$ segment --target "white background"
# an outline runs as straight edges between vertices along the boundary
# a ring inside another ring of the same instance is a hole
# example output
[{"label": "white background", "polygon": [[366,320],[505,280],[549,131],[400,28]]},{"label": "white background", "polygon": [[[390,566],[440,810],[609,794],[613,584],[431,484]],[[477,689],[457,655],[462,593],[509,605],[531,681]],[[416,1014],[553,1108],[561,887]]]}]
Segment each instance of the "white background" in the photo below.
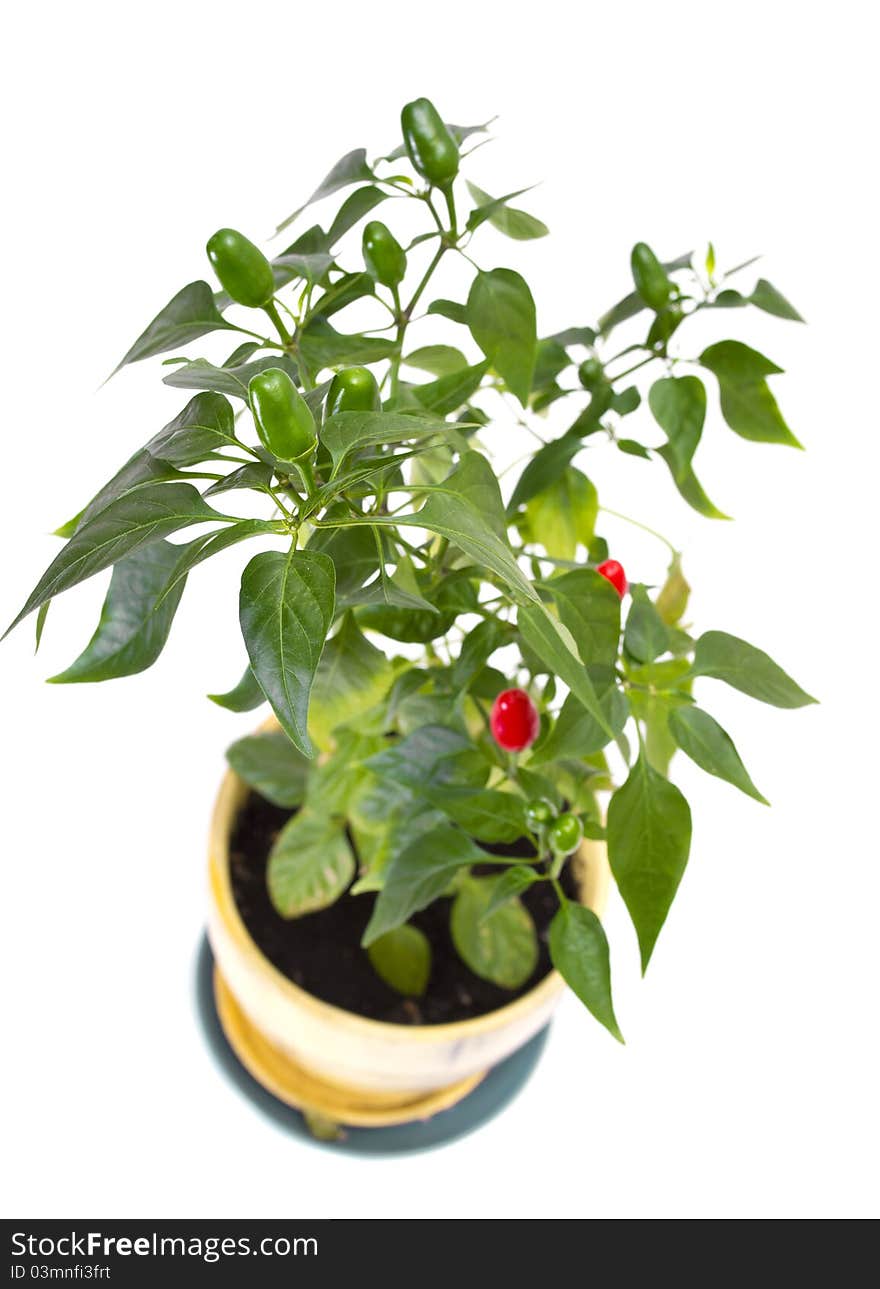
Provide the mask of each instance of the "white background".
[{"label": "white background", "polygon": [[[480,262],[522,268],[536,290],[541,331],[588,322],[627,288],[629,247],[643,237],[667,256],[714,239],[723,265],[763,251],[762,269],[810,320],[808,328],[742,312],[718,316],[704,334],[742,336],[787,368],[773,384],[806,453],[742,443],[713,419],[697,461],[707,491],[737,522],[715,525],[686,510],[658,466],[605,454],[593,472],[607,505],[649,518],[685,548],[696,626],[729,629],[768,649],[823,705],[785,714],[704,681],[706,702],[732,733],[772,812],[683,763],[676,776],[694,804],[695,838],[689,870],[645,981],[639,981],[634,938],[618,902],[609,909],[618,1011],[630,1043],[620,1049],[568,999],[537,1075],[515,1104],[476,1136],[431,1154],[380,1161],[332,1155],[280,1134],[223,1081],[203,1046],[193,1017],[192,967],[203,918],[205,832],[226,744],[249,726],[205,701],[204,692],[233,684],[244,660],[236,624],[237,552],[193,575],[166,654],[148,674],[103,686],[44,686],[89,639],[103,592],[103,577],[55,603],[38,660],[29,624],[2,645],[3,768],[4,1214],[54,1216],[862,1217],[877,1214],[876,789],[877,203],[874,47],[863,4],[616,4],[315,6],[155,2],[148,5],[21,5],[6,19],[2,111],[7,130],[0,290],[5,401],[0,500],[3,617],[10,618],[58,546],[48,534],[184,402],[149,362],[98,386],[133,337],[180,284],[207,273],[202,247],[213,228],[231,223],[262,239],[350,147],[381,153],[397,142],[399,105],[424,92],[461,123],[500,114],[494,145],[475,154],[468,173],[493,194],[544,180],[523,204],[551,224],[554,237],[524,246],[485,231]],[[605,529],[630,572],[652,582],[663,576],[662,549],[610,520]]]}]

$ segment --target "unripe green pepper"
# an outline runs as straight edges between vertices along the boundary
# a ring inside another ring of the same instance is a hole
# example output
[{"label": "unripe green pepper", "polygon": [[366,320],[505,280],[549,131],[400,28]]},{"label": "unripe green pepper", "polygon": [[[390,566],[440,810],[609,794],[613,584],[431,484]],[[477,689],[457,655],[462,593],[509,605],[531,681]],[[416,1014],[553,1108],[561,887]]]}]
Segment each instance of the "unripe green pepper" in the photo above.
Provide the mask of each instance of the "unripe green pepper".
[{"label": "unripe green pepper", "polygon": [[637,292],[648,306],[658,312],[665,307],[672,293],[673,285],[655,254],[647,244],[639,242],[634,246],[631,255],[631,270]]},{"label": "unripe green pepper", "polygon": [[286,372],[279,368],[269,368],[251,377],[248,388],[249,400],[259,436],[265,447],[276,457],[283,461],[295,462],[311,454],[317,443],[316,429],[313,415]]},{"label": "unripe green pepper", "polygon": [[404,141],[409,158],[414,168],[432,185],[442,188],[448,187],[457,175],[459,164],[459,148],[451,133],[434,106],[427,98],[419,98],[408,104],[402,109],[401,120]]},{"label": "unripe green pepper", "polygon": [[367,270],[376,281],[389,288],[396,288],[402,281],[406,272],[407,262],[405,252],[388,228],[379,221],[372,221],[364,227],[362,243],[363,256]]},{"label": "unripe green pepper", "polygon": [[590,391],[596,388],[605,379],[603,366],[597,358],[591,356],[584,360],[578,368],[578,377],[583,388]]},{"label": "unripe green pepper", "polygon": [[366,411],[381,411],[382,406],[379,388],[374,375],[367,367],[357,366],[341,370],[333,378],[326,398],[325,409],[326,418],[341,412]]},{"label": "unripe green pepper", "polygon": [[206,247],[208,257],[223,288],[235,302],[254,308],[265,306],[273,298],[275,287],[271,265],[260,249],[241,233],[233,229],[226,228],[218,231],[209,240]]}]

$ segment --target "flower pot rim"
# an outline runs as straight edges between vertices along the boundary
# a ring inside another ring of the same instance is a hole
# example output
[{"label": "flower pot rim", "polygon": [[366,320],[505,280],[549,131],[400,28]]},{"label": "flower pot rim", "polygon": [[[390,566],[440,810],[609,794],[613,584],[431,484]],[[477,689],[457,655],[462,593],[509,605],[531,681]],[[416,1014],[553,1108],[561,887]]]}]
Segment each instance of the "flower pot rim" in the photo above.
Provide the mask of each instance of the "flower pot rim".
[{"label": "flower pot rim", "polygon": [[[505,1026],[561,992],[565,986],[558,972],[553,968],[528,992],[496,1009],[464,1020],[434,1024],[412,1025],[378,1020],[352,1012],[316,997],[293,982],[269,960],[253,939],[242,918],[234,897],[230,876],[230,840],[235,818],[251,789],[228,767],[215,802],[210,828],[210,884],[215,905],[226,931],[250,966],[266,975],[286,1000],[326,1021],[368,1035],[407,1035],[413,1042],[429,1044],[459,1038],[464,1040]],[[584,890],[585,901],[601,916],[609,884],[603,844],[586,840],[581,845],[580,857],[584,860],[602,855],[602,863],[590,867],[594,891]],[[275,728],[277,723],[270,718],[259,729]]]}]

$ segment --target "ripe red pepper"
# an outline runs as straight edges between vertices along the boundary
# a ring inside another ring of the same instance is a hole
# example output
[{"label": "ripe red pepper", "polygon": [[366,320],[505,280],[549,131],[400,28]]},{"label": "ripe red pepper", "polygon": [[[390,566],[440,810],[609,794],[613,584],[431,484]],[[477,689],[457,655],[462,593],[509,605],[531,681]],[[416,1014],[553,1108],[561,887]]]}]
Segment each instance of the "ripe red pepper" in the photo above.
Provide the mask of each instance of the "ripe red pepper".
[{"label": "ripe red pepper", "polygon": [[540,727],[540,719],[537,709],[529,695],[522,689],[514,688],[501,692],[495,699],[491,710],[490,725],[492,733],[499,746],[506,750],[517,752],[525,750],[534,742],[538,735]]},{"label": "ripe red pepper", "polygon": [[624,568],[617,560],[607,559],[597,566],[596,571],[613,585],[621,598],[625,595],[628,588],[628,584]]}]

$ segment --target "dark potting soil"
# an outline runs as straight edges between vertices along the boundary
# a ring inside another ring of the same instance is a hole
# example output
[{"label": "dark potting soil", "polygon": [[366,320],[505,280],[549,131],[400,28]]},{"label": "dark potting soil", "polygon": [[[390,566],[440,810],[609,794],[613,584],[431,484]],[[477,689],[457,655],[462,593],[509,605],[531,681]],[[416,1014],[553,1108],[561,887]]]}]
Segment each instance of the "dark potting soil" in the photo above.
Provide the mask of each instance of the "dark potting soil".
[{"label": "dark potting soil", "polygon": [[[344,895],[330,908],[293,920],[282,919],[270,902],[266,882],[267,859],[274,839],[291,814],[251,792],[237,818],[231,841],[231,881],[237,907],[254,942],[277,969],[311,995],[344,1009],[380,1021],[408,1024],[439,1024],[469,1019],[499,1008],[532,989],[551,969],[547,940],[548,927],[559,905],[549,883],[536,884],[521,896],[537,927],[540,957],[534,973],[520,989],[507,991],[473,974],[456,954],[449,930],[450,899],[440,899],[410,920],[427,935],[432,947],[432,968],[427,992],[419,999],[403,998],[380,979],[359,943],[377,898],[372,894]],[[497,853],[527,855],[534,852],[515,846],[486,848]],[[563,874],[563,886],[570,896],[576,894],[569,864]]]}]

